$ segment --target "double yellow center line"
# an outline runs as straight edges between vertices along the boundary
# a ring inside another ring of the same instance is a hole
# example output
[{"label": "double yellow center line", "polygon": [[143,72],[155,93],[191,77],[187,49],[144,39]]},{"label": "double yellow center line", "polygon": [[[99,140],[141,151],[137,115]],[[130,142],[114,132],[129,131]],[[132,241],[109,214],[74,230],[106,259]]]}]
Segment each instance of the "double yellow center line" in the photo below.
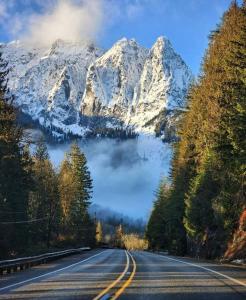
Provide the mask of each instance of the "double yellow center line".
[{"label": "double yellow center line", "polygon": [[123,271],[118,278],[114,281],[107,287],[96,296],[93,300],[99,300],[104,296],[113,288],[123,279],[127,272],[130,266],[130,259],[131,259],[133,266],[132,272],[131,273],[129,277],[124,283],[114,294],[114,295],[109,298],[111,300],[115,300],[119,298],[119,297],[130,284],[136,272],[136,263],[133,257],[129,252],[125,250],[126,259],[126,265]]}]

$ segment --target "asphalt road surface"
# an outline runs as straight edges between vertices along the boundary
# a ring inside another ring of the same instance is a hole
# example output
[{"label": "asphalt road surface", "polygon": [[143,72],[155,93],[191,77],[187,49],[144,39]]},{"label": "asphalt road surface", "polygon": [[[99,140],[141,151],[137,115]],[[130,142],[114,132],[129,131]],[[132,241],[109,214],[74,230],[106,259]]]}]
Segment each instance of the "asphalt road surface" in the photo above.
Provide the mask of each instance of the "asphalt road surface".
[{"label": "asphalt road surface", "polygon": [[227,265],[220,265],[188,259],[178,258],[139,251],[131,252],[113,249],[95,250],[61,259],[51,263],[34,267],[26,271],[0,276],[0,299],[51,299],[110,300],[120,299],[125,300],[157,300],[161,299],[174,300],[233,300],[246,299],[246,268]]}]

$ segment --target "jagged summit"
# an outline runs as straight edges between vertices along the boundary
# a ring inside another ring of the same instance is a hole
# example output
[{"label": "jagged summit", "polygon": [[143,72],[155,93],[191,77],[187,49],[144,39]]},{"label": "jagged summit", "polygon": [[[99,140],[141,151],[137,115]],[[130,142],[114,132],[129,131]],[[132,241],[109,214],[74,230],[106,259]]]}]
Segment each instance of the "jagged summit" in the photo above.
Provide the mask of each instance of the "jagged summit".
[{"label": "jagged summit", "polygon": [[[83,119],[98,117],[108,119],[100,126],[119,127],[132,126],[139,131],[154,132],[160,121],[166,118],[166,111],[175,110],[184,107],[187,90],[193,78],[191,72],[182,59],[174,50],[169,40],[164,37],[159,37],[151,49],[147,49],[141,46],[133,39],[122,38],[118,41],[106,52],[89,42],[76,42],[57,40],[48,48],[28,48],[20,40],[1,45],[3,56],[9,65],[9,88],[15,96],[15,105],[45,128],[49,128],[53,135],[59,136],[70,132],[82,136],[91,129]],[[109,120],[114,119],[113,123]]]},{"label": "jagged summit", "polygon": [[172,47],[170,40],[166,37],[164,36],[159,36],[154,44],[153,48],[155,45],[163,45],[163,46],[165,45],[169,47]]},{"label": "jagged summit", "polygon": [[91,65],[88,71],[84,96],[82,100],[82,112],[87,115],[112,115],[121,118],[123,114],[127,112],[129,105],[131,105],[134,93],[134,89],[140,78],[144,62],[147,56],[148,50],[140,46],[134,40],[128,40],[124,38],[119,41],[108,51],[94,62]]},{"label": "jagged summit", "polygon": [[151,49],[151,52],[156,55],[160,55],[167,59],[167,57],[171,57],[172,58],[173,56],[177,56],[171,43],[166,37],[162,36],[158,38],[154,44]]}]

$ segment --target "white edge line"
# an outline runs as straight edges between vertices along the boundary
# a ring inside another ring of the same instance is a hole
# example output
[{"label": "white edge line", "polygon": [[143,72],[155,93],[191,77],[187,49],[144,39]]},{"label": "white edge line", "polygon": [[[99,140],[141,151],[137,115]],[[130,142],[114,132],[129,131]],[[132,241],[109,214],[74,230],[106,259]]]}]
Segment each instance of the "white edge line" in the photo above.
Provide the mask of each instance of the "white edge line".
[{"label": "white edge line", "polygon": [[240,281],[229,276],[213,270],[202,266],[200,266],[196,264],[185,262],[181,260],[170,258],[166,256],[162,255],[160,255],[164,258],[166,258],[166,259],[175,261],[180,262],[184,264],[192,266],[208,271],[217,275],[219,275],[229,280],[233,281],[233,282],[243,286],[246,287],[246,284],[241,281]]},{"label": "white edge line", "polygon": [[89,257],[89,258],[83,260],[73,264],[57,270],[43,274],[39,276],[28,279],[17,283],[13,284],[0,288],[0,292],[10,288],[13,287],[21,285],[25,283],[33,281],[37,279],[51,275],[70,268],[80,264],[89,260],[97,256],[98,256],[107,251],[107,250],[104,251],[99,253]]}]

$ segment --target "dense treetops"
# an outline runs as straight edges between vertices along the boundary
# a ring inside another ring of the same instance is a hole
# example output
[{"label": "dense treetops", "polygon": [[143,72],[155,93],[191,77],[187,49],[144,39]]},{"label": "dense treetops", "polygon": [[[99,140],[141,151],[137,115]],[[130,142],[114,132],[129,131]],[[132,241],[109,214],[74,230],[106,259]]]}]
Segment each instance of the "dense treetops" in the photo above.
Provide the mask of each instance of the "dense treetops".
[{"label": "dense treetops", "polygon": [[[153,236],[149,231],[154,219],[157,224],[161,221],[155,215],[160,214],[159,203],[165,211],[162,215],[162,226],[155,234],[161,238],[152,242],[152,246],[165,247],[176,253],[183,253],[187,251],[195,255],[203,255],[208,257],[222,255],[226,249],[227,244],[238,225],[239,217],[246,205],[245,195],[246,127],[246,14],[245,0],[241,8],[234,0],[229,9],[224,15],[221,23],[215,31],[211,33],[209,46],[204,59],[201,73],[197,82],[191,87],[188,98],[188,110],[182,117],[179,128],[180,140],[175,146],[172,168],[170,177],[171,185],[169,192],[159,192],[147,230],[147,236]],[[172,234],[165,234],[172,231]]]}]

